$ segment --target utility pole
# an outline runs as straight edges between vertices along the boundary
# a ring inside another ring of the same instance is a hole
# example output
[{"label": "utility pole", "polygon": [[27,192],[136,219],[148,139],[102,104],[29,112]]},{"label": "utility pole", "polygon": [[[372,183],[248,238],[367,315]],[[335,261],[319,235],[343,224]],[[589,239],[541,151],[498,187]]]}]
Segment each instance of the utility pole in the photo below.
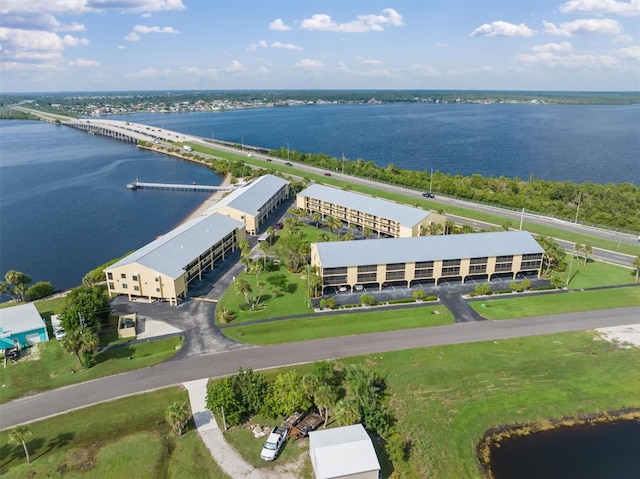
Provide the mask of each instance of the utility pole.
[{"label": "utility pole", "polygon": [[430,182],[429,193],[432,193],[433,174],[433,168],[431,168],[430,173]]},{"label": "utility pole", "polygon": [[244,148],[244,144],[243,137],[241,134],[241,149],[243,152]]},{"label": "utility pole", "polygon": [[342,157],[342,173],[344,176],[344,169],[345,157],[343,152]]},{"label": "utility pole", "polygon": [[525,208],[523,207],[521,214],[520,225],[519,230],[522,230]]},{"label": "utility pole", "polygon": [[571,276],[572,266],[573,261],[574,257],[574,253],[573,249],[571,254],[572,254],[571,258],[570,265],[566,282],[565,287],[568,288]]},{"label": "utility pole", "polygon": [[290,153],[289,146],[289,142],[287,142],[287,162],[289,162],[290,158],[290,156],[289,151]]},{"label": "utility pole", "polygon": [[582,193],[580,191],[579,198],[577,208],[576,215],[574,223],[577,224],[579,211],[580,207]]}]

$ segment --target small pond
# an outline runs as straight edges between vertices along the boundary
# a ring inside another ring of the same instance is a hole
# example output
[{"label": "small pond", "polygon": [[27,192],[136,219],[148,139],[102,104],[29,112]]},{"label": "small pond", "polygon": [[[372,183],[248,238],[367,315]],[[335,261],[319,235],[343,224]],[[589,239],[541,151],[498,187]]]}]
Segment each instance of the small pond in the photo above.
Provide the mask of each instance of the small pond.
[{"label": "small pond", "polygon": [[502,441],[499,447],[492,445],[490,454],[491,468],[495,479],[640,479],[640,420],[630,420],[568,427],[536,433],[526,436],[516,436]]}]

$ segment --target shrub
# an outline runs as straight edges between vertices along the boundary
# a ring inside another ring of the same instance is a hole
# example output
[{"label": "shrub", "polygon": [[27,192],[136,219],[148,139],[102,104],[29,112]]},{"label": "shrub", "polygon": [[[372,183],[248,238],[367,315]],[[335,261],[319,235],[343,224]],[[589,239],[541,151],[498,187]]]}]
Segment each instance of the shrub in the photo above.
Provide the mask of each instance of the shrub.
[{"label": "shrub", "polygon": [[439,297],[432,295],[425,297],[425,301],[437,301]]},{"label": "shrub", "polygon": [[415,299],[411,298],[402,298],[400,299],[396,299],[390,300],[389,299],[388,304],[398,304],[411,303],[415,302]]},{"label": "shrub", "polygon": [[491,286],[488,284],[480,284],[475,287],[475,294],[479,296],[482,295],[490,295],[491,293]]},{"label": "shrub", "polygon": [[426,294],[424,290],[417,290],[412,292],[412,297],[417,300],[423,300],[426,296]]},{"label": "shrub", "polygon": [[27,289],[26,294],[28,300],[33,301],[46,297],[54,293],[54,288],[50,282],[38,282],[33,285]]},{"label": "shrub", "polygon": [[376,303],[375,297],[373,295],[363,294],[362,294],[360,300],[361,298],[361,304],[371,306],[375,305]]},{"label": "shrub", "polygon": [[320,308],[324,309],[328,308],[330,309],[334,309],[336,305],[335,304],[335,300],[332,298],[328,298],[326,299],[322,299],[320,302]]}]

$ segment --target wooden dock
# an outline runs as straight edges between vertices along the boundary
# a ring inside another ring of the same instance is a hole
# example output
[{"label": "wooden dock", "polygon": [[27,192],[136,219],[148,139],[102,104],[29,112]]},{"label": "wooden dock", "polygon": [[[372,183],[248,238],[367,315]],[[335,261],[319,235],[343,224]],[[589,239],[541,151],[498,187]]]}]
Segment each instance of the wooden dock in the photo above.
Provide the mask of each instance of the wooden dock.
[{"label": "wooden dock", "polygon": [[140,182],[137,178],[134,182],[127,184],[127,188],[131,190],[146,189],[159,189],[172,190],[195,191],[213,192],[218,191],[230,191],[234,190],[234,187],[228,186],[222,186],[200,185],[195,183],[189,184],[179,184],[157,183]]}]

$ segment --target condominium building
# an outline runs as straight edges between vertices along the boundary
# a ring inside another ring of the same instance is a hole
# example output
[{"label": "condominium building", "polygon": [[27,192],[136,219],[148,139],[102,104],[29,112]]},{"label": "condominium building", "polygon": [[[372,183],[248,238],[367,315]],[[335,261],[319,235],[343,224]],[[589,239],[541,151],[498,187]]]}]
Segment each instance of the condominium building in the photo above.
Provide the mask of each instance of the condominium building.
[{"label": "condominium building", "polygon": [[236,189],[208,209],[206,213],[218,213],[243,222],[245,226],[247,234],[255,235],[259,233],[261,225],[278,206],[289,197],[289,182],[274,175],[265,175],[251,181],[245,185]]},{"label": "condominium building", "polygon": [[109,295],[126,294],[130,300],[134,297],[144,297],[150,300],[157,299],[168,301],[172,304],[177,304],[179,299],[186,297],[191,282],[201,279],[206,270],[212,270],[216,264],[222,261],[238,247],[238,242],[245,238],[245,223],[221,214],[213,213],[190,220],[105,269]]},{"label": "condominium building", "polygon": [[334,217],[346,223],[350,227],[368,228],[375,233],[396,238],[420,236],[444,233],[446,220],[444,216],[430,211],[361,194],[322,185],[314,184],[297,194],[296,206],[310,213],[319,213],[324,217]]},{"label": "condominium building", "polygon": [[442,236],[313,243],[311,247],[311,264],[319,268],[323,283],[323,294],[326,287],[345,287],[351,290],[357,285],[380,288],[388,284],[403,287],[437,285],[452,282],[487,281],[496,279],[513,280],[518,274],[540,276],[544,251],[530,234],[524,231],[505,231]]}]

